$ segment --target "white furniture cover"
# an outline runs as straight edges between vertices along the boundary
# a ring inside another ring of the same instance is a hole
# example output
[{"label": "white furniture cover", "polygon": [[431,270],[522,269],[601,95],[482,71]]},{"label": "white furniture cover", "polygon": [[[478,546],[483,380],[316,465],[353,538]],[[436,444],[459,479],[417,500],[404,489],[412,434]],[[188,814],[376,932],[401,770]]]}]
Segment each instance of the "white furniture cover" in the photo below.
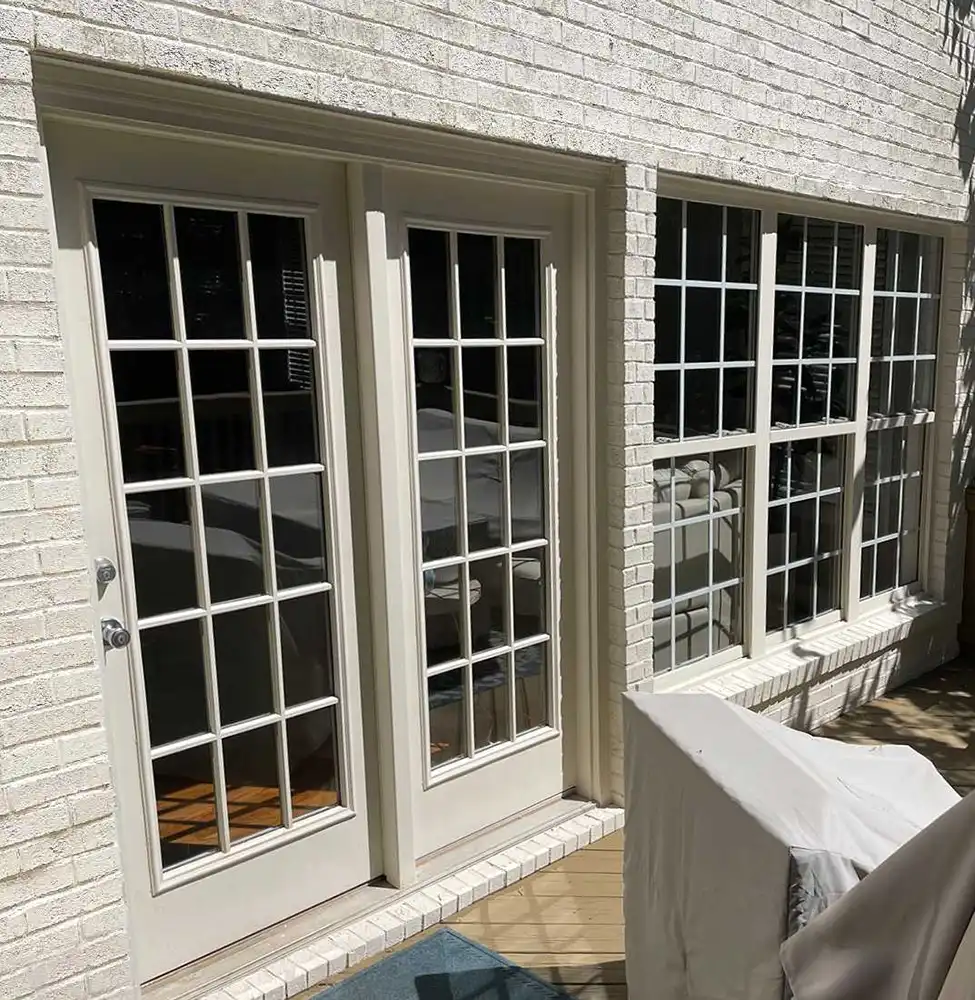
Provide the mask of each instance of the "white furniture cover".
[{"label": "white furniture cover", "polygon": [[970,794],[891,856],[841,900],[781,946],[781,959],[796,1000],[975,1000],[975,794]]},{"label": "white furniture cover", "polygon": [[788,995],[778,952],[782,942],[958,801],[957,795],[924,757],[907,747],[857,747],[800,733],[709,694],[633,694],[624,697],[625,794],[627,811],[624,862],[626,965],[630,1000],[779,1000]]}]

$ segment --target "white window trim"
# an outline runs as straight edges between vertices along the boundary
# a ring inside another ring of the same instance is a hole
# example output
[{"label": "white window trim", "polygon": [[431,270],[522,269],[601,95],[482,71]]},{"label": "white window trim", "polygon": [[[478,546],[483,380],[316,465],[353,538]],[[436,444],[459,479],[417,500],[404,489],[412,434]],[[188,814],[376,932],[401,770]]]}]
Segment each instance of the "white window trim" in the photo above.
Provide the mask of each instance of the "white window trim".
[{"label": "white window trim", "polygon": [[[799,643],[840,634],[851,625],[882,612],[942,606],[927,596],[931,553],[935,436],[940,417],[941,369],[936,361],[932,409],[924,413],[872,420],[867,414],[868,404],[877,230],[881,228],[938,237],[942,242],[935,358],[942,358],[945,288],[951,227],[947,224],[806,198],[759,193],[730,185],[660,174],[657,197],[754,209],[760,213],[757,328],[756,333],[753,432],[711,438],[704,436],[651,444],[653,462],[701,452],[743,449],[746,453],[746,476],[743,518],[746,557],[743,569],[744,605],[741,645],[655,675],[650,682],[654,690],[676,690],[698,685],[711,676],[732,675],[789,653]],[[794,214],[863,226],[860,295],[860,315],[853,421],[771,428],[771,391],[777,232],[778,214]],[[766,632],[766,591],[768,556],[768,517],[767,492],[770,443],[844,435],[849,441],[844,467],[844,556],[842,560],[839,608],[792,627],[786,640]],[[869,430],[915,424],[926,425],[922,466],[921,519],[917,582],[860,599],[860,568],[862,543],[863,489],[856,490],[856,470],[864,467],[867,434]],[[661,285],[678,283],[661,279]]]}]

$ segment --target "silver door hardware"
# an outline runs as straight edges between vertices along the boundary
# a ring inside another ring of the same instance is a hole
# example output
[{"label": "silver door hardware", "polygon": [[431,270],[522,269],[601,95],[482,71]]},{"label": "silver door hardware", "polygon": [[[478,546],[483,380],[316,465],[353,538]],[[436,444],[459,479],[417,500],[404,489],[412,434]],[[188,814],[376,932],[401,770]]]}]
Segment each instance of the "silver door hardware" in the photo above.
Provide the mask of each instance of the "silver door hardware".
[{"label": "silver door hardware", "polygon": [[128,629],[116,618],[101,618],[101,630],[103,642],[105,649],[121,649],[127,647],[131,640],[131,635]]},{"label": "silver door hardware", "polygon": [[99,584],[105,585],[114,581],[117,574],[116,567],[109,558],[100,557],[95,559],[94,563],[96,579]]}]

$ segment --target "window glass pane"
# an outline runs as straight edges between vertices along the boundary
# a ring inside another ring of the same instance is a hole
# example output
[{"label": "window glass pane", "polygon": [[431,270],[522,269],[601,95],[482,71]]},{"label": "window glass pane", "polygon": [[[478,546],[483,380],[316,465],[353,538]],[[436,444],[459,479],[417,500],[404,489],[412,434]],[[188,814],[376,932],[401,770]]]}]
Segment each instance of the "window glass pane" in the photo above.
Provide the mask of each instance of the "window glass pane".
[{"label": "window glass pane", "polygon": [[773,357],[777,359],[797,359],[800,355],[800,329],[802,305],[802,292],[778,291],[775,295],[775,321],[773,337]]},{"label": "window glass pane", "polygon": [[304,240],[304,222],[298,218],[257,214],[250,214],[248,218],[249,241],[253,278],[257,335],[261,338],[282,338],[305,339],[312,336]]},{"label": "window glass pane", "polygon": [[540,337],[541,333],[540,300],[541,279],[540,270],[540,245],[538,240],[506,237],[504,241],[505,301],[506,334],[508,338]]},{"label": "window glass pane", "polygon": [[657,202],[655,275],[659,278],[681,278],[682,202],[674,199],[659,198]]},{"label": "window glass pane", "polygon": [[655,291],[655,336],[654,355],[656,365],[680,362],[681,310],[681,289],[675,286],[657,285]]},{"label": "window glass pane", "polygon": [[261,350],[259,355],[268,465],[274,467],[320,462],[321,458],[317,430],[314,357],[312,350],[287,349],[283,350]]},{"label": "window glass pane", "polygon": [[840,590],[838,572],[842,551],[842,523],[845,492],[840,480],[846,439],[831,437],[774,444],[770,447],[768,541],[767,628],[770,633],[787,632],[796,625],[839,607]]},{"label": "window glass pane", "polygon": [[730,282],[757,282],[757,259],[758,213],[752,210],[727,207],[726,212],[727,229],[726,270],[726,280]]},{"label": "window glass pane", "polygon": [[721,271],[723,228],[723,209],[717,205],[688,202],[687,207],[687,232],[686,277],[691,280],[700,280],[721,281]]}]

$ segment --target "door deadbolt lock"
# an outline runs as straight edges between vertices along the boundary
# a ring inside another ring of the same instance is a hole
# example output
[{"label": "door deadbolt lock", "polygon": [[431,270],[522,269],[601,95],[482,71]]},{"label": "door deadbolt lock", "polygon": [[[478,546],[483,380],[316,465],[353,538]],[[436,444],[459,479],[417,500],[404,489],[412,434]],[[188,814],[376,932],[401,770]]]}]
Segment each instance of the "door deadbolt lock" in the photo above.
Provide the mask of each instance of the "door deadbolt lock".
[{"label": "door deadbolt lock", "polygon": [[131,640],[131,635],[128,629],[116,618],[102,618],[101,623],[101,629],[103,644],[106,650],[122,649],[128,646]]},{"label": "door deadbolt lock", "polygon": [[94,564],[96,580],[100,585],[107,585],[114,581],[117,575],[117,571],[115,566],[109,558],[100,557],[95,559]]}]

